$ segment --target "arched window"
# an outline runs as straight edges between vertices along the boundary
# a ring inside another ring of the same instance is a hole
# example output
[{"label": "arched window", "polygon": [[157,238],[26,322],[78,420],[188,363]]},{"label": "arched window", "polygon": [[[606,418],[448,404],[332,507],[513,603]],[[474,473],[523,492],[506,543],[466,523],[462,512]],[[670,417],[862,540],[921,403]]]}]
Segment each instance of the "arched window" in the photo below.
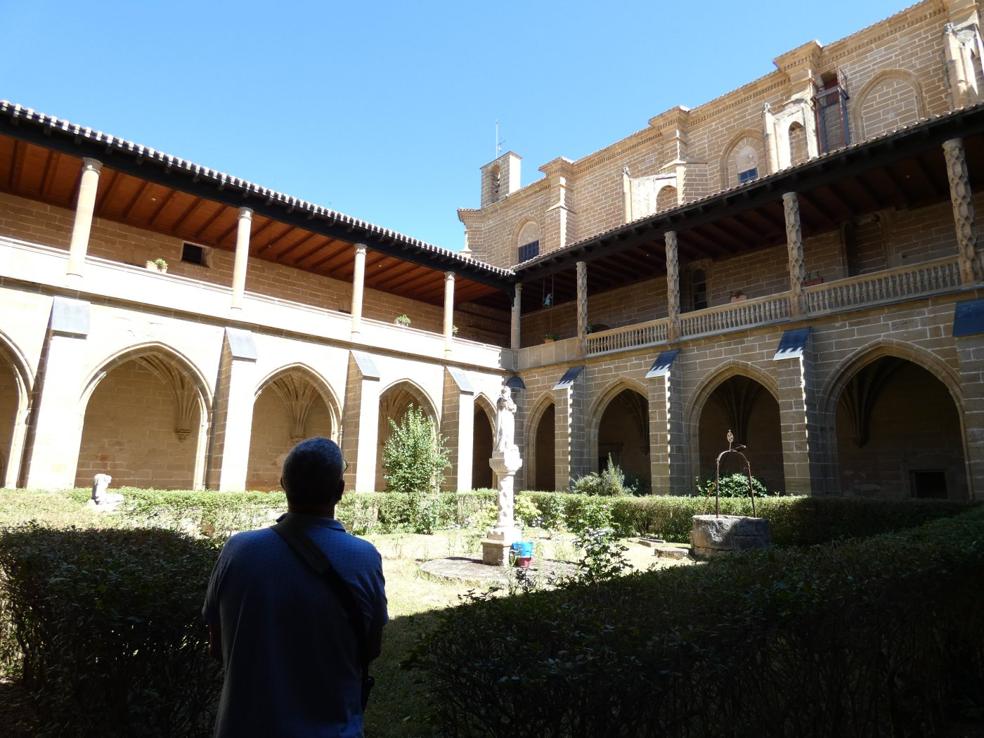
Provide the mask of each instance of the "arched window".
[{"label": "arched window", "polygon": [[529,260],[537,256],[539,252],[540,229],[536,223],[531,221],[525,224],[520,231],[517,240],[517,263],[521,263]]},{"label": "arched window", "polygon": [[738,175],[738,183],[742,184],[756,179],[758,175],[758,152],[750,145],[746,144],[737,149],[735,153],[735,164]]}]

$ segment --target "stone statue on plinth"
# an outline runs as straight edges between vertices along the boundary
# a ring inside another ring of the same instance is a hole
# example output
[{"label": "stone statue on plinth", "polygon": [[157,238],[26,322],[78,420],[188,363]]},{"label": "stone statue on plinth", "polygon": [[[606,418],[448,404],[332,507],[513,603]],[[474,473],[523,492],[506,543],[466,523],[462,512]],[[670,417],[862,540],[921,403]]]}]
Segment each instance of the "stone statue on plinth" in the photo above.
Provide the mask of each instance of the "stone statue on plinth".
[{"label": "stone statue on plinth", "polygon": [[497,402],[495,444],[490,464],[498,479],[498,516],[497,523],[482,542],[484,563],[498,565],[508,563],[510,545],[519,540],[521,533],[514,519],[514,474],[523,466],[519,450],[514,441],[516,404],[512,400],[510,387],[503,386]]}]

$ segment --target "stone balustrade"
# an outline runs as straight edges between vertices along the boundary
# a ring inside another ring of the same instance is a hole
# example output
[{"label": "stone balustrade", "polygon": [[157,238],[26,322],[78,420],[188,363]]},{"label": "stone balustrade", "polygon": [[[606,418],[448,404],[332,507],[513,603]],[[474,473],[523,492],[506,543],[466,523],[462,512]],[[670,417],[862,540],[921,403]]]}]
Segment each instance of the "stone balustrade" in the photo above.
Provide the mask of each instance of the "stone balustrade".
[{"label": "stone balustrade", "polygon": [[[231,308],[232,288],[91,256],[85,259],[85,280],[68,283],[66,276],[67,250],[0,236],[0,287],[6,281],[43,285],[55,292],[68,288],[78,291],[81,298],[96,296],[162,309],[175,313],[188,313],[226,323],[241,324],[352,343],[350,314],[246,291],[239,307]],[[445,337],[440,334],[363,318],[362,329],[354,344],[370,348],[383,348],[430,359],[444,357],[451,362],[492,369],[507,367],[513,363],[510,350],[499,346],[455,338],[449,355],[445,355]]]},{"label": "stone balustrade", "polygon": [[665,318],[606,330],[590,334],[586,338],[586,353],[593,355],[657,344],[666,342],[668,337],[668,319]]}]

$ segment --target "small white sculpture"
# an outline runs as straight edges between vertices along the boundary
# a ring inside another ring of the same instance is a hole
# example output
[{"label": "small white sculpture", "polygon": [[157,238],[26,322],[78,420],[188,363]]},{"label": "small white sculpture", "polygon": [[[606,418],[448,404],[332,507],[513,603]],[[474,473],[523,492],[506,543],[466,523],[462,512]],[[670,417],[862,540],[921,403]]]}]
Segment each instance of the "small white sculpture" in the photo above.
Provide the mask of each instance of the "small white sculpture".
[{"label": "small white sculpture", "polygon": [[95,475],[92,490],[91,498],[88,504],[100,511],[113,512],[122,502],[124,497],[120,494],[107,493],[108,488],[112,481],[111,475],[99,473]]},{"label": "small white sculpture", "polygon": [[494,452],[505,456],[517,448],[514,442],[515,424],[515,413],[517,408],[511,397],[511,389],[507,386],[503,386],[497,402],[496,431],[495,447]]}]

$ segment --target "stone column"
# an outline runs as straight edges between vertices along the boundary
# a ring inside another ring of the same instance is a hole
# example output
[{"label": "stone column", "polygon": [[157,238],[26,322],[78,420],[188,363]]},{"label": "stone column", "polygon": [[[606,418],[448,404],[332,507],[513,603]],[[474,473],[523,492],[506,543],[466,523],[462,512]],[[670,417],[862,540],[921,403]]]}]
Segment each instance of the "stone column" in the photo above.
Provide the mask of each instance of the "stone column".
[{"label": "stone column", "polygon": [[84,158],[73,227],[70,244],[67,274],[75,276],[81,276],[87,252],[98,186],[99,176],[102,165],[100,161],[90,158]]},{"label": "stone column", "polygon": [[668,338],[671,342],[679,339],[680,333],[680,276],[677,231],[667,231],[664,235],[665,244],[668,314]]},{"label": "stone column", "polygon": [[577,316],[577,334],[579,343],[583,352],[585,345],[588,323],[588,305],[587,282],[587,264],[583,261],[576,262]]},{"label": "stone column", "polygon": [[946,162],[956,234],[958,256],[961,281],[964,285],[971,285],[977,282],[980,269],[978,262],[973,195],[971,188],[963,143],[960,138],[946,140],[943,145]]},{"label": "stone column", "polygon": [[647,398],[649,405],[649,434],[652,487],[653,494],[683,494],[692,491],[693,480],[687,475],[688,447],[684,437],[682,377],[681,369],[675,362],[678,350],[662,352],[646,376],[648,389]]},{"label": "stone column", "polygon": [[352,351],[350,355],[343,413],[343,456],[348,465],[345,474],[346,488],[351,491],[375,491],[376,475],[379,412],[380,376],[370,356],[361,351]]},{"label": "stone column", "polygon": [[512,350],[517,351],[521,348],[521,324],[522,284],[516,284],[511,314],[510,346]]},{"label": "stone column", "polygon": [[446,367],[444,372],[443,405],[441,416],[441,434],[446,438],[451,464],[446,480],[455,491],[469,491],[472,487],[474,423],[474,389],[464,372],[455,368]]},{"label": "stone column", "polygon": [[824,435],[819,413],[818,390],[814,376],[812,353],[809,348],[809,329],[795,329],[785,333],[779,349],[774,357],[775,375],[777,383],[785,486],[787,493],[801,495],[823,494],[826,488]]},{"label": "stone column", "polygon": [[566,490],[572,482],[590,471],[586,450],[586,391],[583,366],[568,370],[560,381],[553,389],[555,404],[555,486],[557,490]]},{"label": "stone column", "polygon": [[803,283],[805,279],[805,265],[801,222],[797,194],[793,192],[789,192],[782,195],[784,209],[787,239],[789,276],[790,290],[790,315],[795,317],[803,314]]},{"label": "stone column", "polygon": [[256,371],[257,351],[253,334],[245,330],[226,328],[213,407],[211,454],[209,462],[208,485],[221,491],[240,492],[246,489],[253,411],[253,404],[257,381]]},{"label": "stone column", "polygon": [[355,244],[354,267],[352,289],[351,320],[351,333],[353,337],[359,335],[361,329],[364,289],[365,267],[367,248],[364,244]]},{"label": "stone column", "polygon": [[252,210],[244,207],[239,209],[235,253],[232,292],[232,307],[241,310],[244,296],[249,253],[252,218]]},{"label": "stone column", "polygon": [[90,328],[90,303],[55,296],[42,352],[42,369],[35,388],[34,408],[31,420],[33,426],[27,442],[26,469],[21,472],[26,487],[38,489],[65,489],[74,487],[84,416],[84,368],[87,364],[86,357],[87,340]]},{"label": "stone column", "polygon": [[454,297],[455,275],[453,271],[447,271],[445,275],[443,330],[446,355],[450,353],[452,349],[454,330]]},{"label": "stone column", "polygon": [[960,387],[963,403],[963,421],[965,437],[966,464],[968,471],[969,497],[974,500],[984,501],[984,371],[984,334],[960,336],[956,340]]}]

